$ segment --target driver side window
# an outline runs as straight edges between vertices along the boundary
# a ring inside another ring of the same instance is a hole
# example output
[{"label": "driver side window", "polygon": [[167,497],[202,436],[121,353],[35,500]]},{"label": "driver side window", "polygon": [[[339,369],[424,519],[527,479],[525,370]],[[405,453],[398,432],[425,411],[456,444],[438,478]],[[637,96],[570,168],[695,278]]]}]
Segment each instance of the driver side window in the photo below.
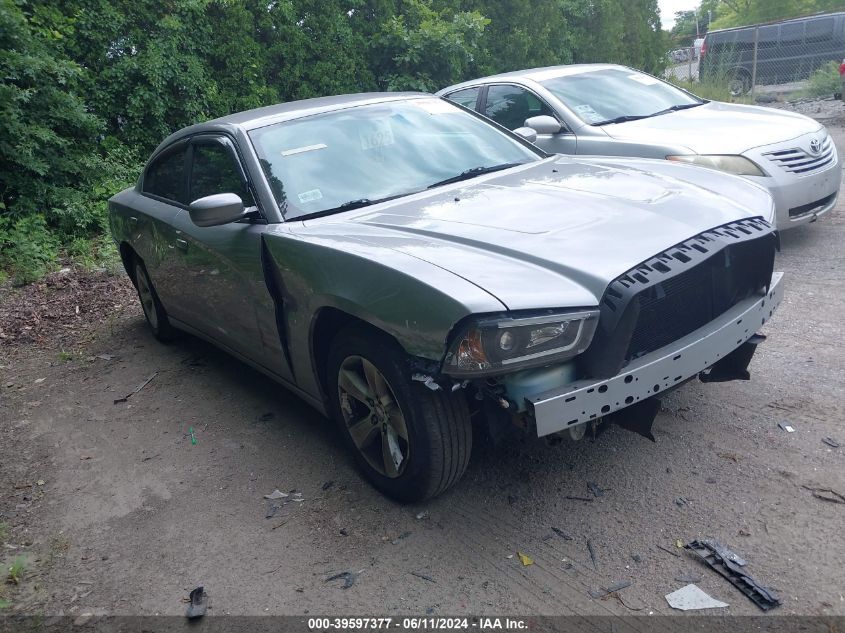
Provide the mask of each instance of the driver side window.
[{"label": "driver side window", "polygon": [[510,130],[524,126],[525,119],[542,115],[548,115],[556,118],[551,108],[542,101],[533,93],[521,87],[512,85],[493,85],[488,87],[484,111],[484,115]]},{"label": "driver side window", "polygon": [[191,175],[190,180],[190,200],[193,201],[206,196],[223,193],[236,193],[241,199],[245,207],[255,206],[254,200],[235,163],[234,158],[226,147],[220,143],[214,142],[202,142],[194,145]]}]

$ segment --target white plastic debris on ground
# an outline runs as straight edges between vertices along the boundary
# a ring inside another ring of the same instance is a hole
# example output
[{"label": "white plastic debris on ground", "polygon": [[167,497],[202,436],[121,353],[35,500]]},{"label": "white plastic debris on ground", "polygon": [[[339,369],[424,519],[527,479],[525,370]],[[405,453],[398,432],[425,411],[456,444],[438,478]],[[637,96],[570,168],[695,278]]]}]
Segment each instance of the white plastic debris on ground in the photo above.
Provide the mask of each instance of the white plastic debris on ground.
[{"label": "white plastic debris on ground", "polygon": [[693,584],[689,584],[684,587],[674,592],[667,594],[665,597],[671,607],[680,610],[693,610],[728,607],[728,604],[717,600],[707,594],[697,586]]}]

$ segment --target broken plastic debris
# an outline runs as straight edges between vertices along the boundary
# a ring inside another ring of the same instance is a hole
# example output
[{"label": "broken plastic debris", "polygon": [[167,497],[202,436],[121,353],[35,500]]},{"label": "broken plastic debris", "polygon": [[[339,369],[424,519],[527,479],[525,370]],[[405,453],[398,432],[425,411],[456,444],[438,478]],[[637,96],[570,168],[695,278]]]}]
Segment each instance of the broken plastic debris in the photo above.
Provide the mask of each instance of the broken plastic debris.
[{"label": "broken plastic debris", "polygon": [[760,608],[765,611],[780,605],[780,600],[768,589],[763,587],[755,580],[744,572],[740,565],[727,558],[723,557],[715,547],[709,542],[695,540],[684,547],[698,556],[710,567],[725,578],[751,600]]},{"label": "broken plastic debris", "polygon": [[426,510],[427,511],[422,511],[416,514],[416,519],[419,520],[424,520],[429,518],[430,516],[429,512]]},{"label": "broken plastic debris", "polygon": [[824,437],[821,441],[825,444],[833,448],[839,448],[840,446],[839,442],[830,437]]},{"label": "broken plastic debris", "polygon": [[190,604],[189,605],[186,612],[186,617],[190,619],[197,618],[205,615],[209,606],[210,600],[208,594],[204,591],[204,587],[200,586],[191,591],[189,595]]},{"label": "broken plastic debris", "polygon": [[795,432],[795,429],[790,425],[783,422],[779,422],[778,425],[781,429],[789,433],[791,433]]},{"label": "broken plastic debris", "polygon": [[281,492],[276,488],[273,492],[267,495],[264,495],[264,498],[274,500],[284,498],[290,496],[286,493]]},{"label": "broken plastic debris", "polygon": [[684,587],[666,595],[665,597],[669,605],[673,608],[680,610],[692,610],[729,607],[729,604],[714,599],[694,584],[689,584]]},{"label": "broken plastic debris", "polygon": [[191,443],[192,445],[196,445],[197,444],[197,440],[194,431],[193,426],[189,427],[189,434],[191,439]]},{"label": "broken plastic debris", "polygon": [[521,552],[517,552],[518,557],[523,566],[529,566],[534,564],[534,560],[529,556]]},{"label": "broken plastic debris", "polygon": [[356,582],[358,575],[362,572],[356,572],[346,571],[331,576],[325,580],[326,583],[343,578],[344,582],[342,589],[347,589],[353,586]]},{"label": "broken plastic debris", "polygon": [[604,490],[596,482],[592,481],[587,481],[587,485],[591,493],[596,497],[600,497],[604,495]]}]

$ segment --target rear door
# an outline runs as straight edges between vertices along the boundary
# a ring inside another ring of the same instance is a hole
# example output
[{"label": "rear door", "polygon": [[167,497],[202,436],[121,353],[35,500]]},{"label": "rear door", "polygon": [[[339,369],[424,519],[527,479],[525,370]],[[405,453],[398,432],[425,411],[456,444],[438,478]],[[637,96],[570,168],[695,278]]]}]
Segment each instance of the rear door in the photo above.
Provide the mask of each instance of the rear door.
[{"label": "rear door", "polygon": [[188,194],[191,201],[214,194],[234,193],[240,196],[245,206],[254,210],[255,218],[213,227],[199,227],[194,225],[187,210],[179,214],[176,224],[177,231],[176,242],[182,258],[183,282],[183,301],[188,302],[197,318],[193,325],[215,340],[253,360],[262,364],[264,353],[264,336],[278,336],[277,332],[261,332],[258,315],[274,314],[274,305],[265,285],[261,257],[261,239],[266,223],[255,204],[252,189],[233,142],[229,137],[221,135],[203,135],[193,138],[190,144]]}]

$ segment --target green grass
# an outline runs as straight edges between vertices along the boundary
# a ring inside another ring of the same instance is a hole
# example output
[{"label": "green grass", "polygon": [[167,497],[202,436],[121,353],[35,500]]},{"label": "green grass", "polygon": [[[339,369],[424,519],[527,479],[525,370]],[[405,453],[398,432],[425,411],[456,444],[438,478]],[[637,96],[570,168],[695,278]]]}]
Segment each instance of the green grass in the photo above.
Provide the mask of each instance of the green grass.
[{"label": "green grass", "polygon": [[26,572],[27,565],[26,560],[22,555],[15,558],[13,564],[8,569],[7,582],[11,584],[19,584]]},{"label": "green grass", "polygon": [[9,533],[9,525],[4,522],[0,522],[0,543],[5,542],[8,537]]},{"label": "green grass", "polygon": [[669,79],[670,83],[701,98],[714,101],[719,101],[731,103],[754,104],[750,95],[744,95],[737,97],[731,95],[727,81],[711,80],[697,81]]}]

